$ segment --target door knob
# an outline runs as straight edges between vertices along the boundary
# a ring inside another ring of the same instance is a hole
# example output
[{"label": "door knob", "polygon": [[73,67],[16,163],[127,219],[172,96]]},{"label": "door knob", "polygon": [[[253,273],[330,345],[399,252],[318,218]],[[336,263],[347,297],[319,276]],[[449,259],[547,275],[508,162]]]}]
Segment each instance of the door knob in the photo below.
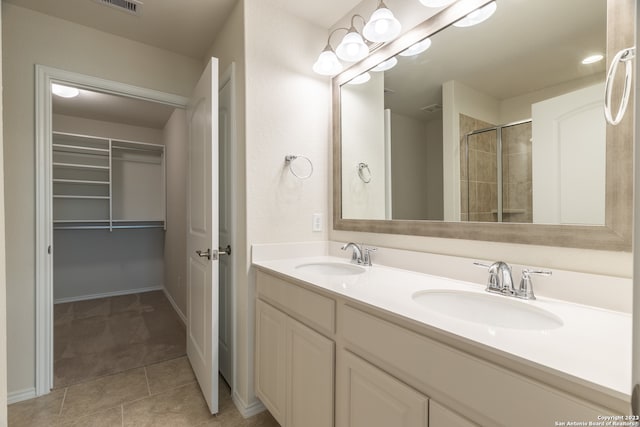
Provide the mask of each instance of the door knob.
[{"label": "door knob", "polygon": [[197,255],[200,257],[205,257],[209,260],[211,260],[211,250],[209,249],[205,250],[207,251],[196,250]]},{"label": "door knob", "polygon": [[226,248],[219,248],[218,253],[220,255],[231,255],[231,249],[230,245],[227,245]]}]

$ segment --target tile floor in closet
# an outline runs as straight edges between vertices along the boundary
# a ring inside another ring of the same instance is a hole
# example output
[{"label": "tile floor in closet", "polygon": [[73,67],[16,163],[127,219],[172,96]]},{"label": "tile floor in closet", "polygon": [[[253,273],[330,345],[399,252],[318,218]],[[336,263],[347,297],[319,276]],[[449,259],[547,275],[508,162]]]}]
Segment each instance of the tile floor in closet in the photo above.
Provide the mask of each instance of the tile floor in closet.
[{"label": "tile floor in closet", "polygon": [[184,326],[161,291],[55,305],[54,314],[54,389],[50,394],[8,406],[9,427],[39,426],[150,426],[279,427],[268,411],[245,420],[233,405],[229,388],[220,377],[220,413],[214,417],[209,412],[185,353],[185,338]]}]

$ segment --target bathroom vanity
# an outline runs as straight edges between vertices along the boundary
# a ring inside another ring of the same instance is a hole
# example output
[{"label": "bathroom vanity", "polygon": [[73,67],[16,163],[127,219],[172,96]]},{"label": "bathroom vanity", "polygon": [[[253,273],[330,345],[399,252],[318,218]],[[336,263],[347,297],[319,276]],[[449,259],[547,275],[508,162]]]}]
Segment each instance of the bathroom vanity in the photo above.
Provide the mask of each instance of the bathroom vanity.
[{"label": "bathroom vanity", "polygon": [[[382,266],[360,267],[336,257],[313,257],[254,262],[257,287],[256,294],[255,389],[257,395],[282,426],[390,427],[421,426],[441,427],[504,426],[536,427],[562,425],[556,423],[605,421],[629,413],[631,315],[545,298],[532,301],[511,301],[508,297],[487,294],[481,285]],[[455,296],[451,301],[443,300],[437,304],[456,304],[457,295],[467,295],[496,305],[491,311],[474,318],[474,308],[465,319],[423,305],[420,300],[428,292],[445,293]],[[523,322],[517,321],[520,309],[541,314],[542,324],[534,316]],[[499,314],[506,299],[506,320],[501,321]]]}]

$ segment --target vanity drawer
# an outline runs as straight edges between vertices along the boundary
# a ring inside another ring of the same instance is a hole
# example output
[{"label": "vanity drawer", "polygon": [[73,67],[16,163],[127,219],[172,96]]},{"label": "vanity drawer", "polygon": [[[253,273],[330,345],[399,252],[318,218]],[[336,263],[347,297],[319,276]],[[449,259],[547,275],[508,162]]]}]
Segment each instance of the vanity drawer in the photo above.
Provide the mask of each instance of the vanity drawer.
[{"label": "vanity drawer", "polygon": [[286,311],[293,317],[321,332],[332,336],[335,332],[335,317],[336,304],[334,300],[326,297],[297,285],[291,283],[258,270],[257,275],[257,293],[258,297]]},{"label": "vanity drawer", "polygon": [[597,421],[599,415],[609,414],[613,411],[603,409],[526,377],[457,350],[377,317],[348,306],[342,306],[341,321],[341,331],[351,350],[432,398],[460,410],[461,414],[483,426],[552,426],[556,420]]}]

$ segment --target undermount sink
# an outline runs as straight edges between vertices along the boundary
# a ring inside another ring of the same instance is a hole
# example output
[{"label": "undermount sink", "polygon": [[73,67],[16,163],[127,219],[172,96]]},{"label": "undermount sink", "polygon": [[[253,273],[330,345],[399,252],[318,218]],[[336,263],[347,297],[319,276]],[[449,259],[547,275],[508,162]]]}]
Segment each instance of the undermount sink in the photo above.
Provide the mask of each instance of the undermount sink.
[{"label": "undermount sink", "polygon": [[435,290],[415,292],[412,297],[414,301],[424,308],[450,317],[484,325],[509,329],[530,330],[549,330],[558,328],[563,326],[562,318],[544,309],[527,304],[510,297],[463,291]]},{"label": "undermount sink", "polygon": [[314,263],[309,263],[301,264],[295,267],[298,270],[310,272],[318,274],[335,276],[348,275],[355,275],[363,273],[366,271],[363,267],[351,264],[335,262],[316,262]]}]

